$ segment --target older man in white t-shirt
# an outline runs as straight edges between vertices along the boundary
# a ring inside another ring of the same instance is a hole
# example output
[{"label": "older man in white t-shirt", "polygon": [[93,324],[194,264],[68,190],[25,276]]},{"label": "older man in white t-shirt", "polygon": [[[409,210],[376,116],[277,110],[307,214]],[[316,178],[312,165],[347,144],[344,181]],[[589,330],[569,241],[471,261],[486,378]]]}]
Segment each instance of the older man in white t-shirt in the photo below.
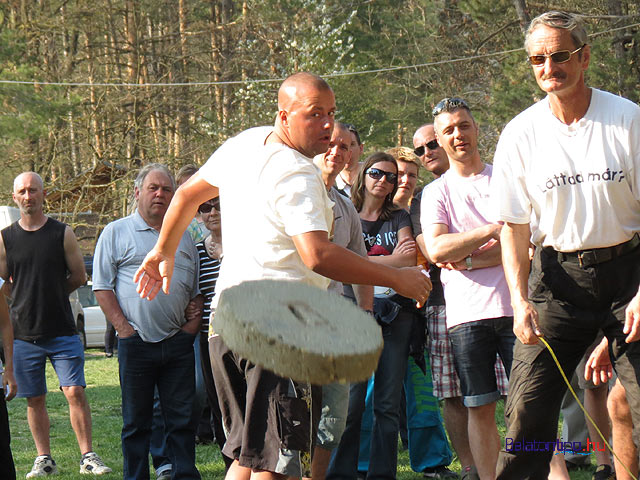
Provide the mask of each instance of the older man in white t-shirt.
[{"label": "older man in white t-shirt", "polygon": [[[584,76],[591,58],[587,35],[577,16],[561,12],[548,12],[533,20],[527,32],[525,46],[538,86],[549,95],[513,119],[503,130],[495,155],[494,191],[499,197],[500,218],[506,223],[502,230],[503,260],[514,310],[514,330],[517,336],[509,397],[505,411],[509,426],[498,467],[498,479],[547,478],[553,450],[548,445],[556,440],[559,409],[566,387],[552,357],[538,337],[543,336],[553,349],[565,372],[572,372],[601,329],[608,339],[618,376],[626,390],[633,418],[635,444],[640,441],[640,344],[640,241],[637,233],[640,229],[640,108],[628,100],[586,86]],[[530,274],[528,249],[531,241],[537,247]]]}]

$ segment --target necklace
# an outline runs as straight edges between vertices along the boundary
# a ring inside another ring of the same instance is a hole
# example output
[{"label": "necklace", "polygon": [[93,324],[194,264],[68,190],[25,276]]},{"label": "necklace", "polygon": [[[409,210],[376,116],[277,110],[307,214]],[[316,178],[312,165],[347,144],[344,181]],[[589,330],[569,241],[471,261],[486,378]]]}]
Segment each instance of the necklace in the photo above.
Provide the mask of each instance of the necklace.
[{"label": "necklace", "polygon": [[215,242],[210,234],[205,240],[205,246],[207,253],[210,258],[217,259],[221,259],[222,255],[222,244]]}]

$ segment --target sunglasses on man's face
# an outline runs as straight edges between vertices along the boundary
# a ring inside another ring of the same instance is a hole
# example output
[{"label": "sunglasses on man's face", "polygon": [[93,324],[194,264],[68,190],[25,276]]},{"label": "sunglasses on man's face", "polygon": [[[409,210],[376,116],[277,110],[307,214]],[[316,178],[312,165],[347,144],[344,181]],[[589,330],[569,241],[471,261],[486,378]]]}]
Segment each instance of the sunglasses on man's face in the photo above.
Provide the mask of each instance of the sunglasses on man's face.
[{"label": "sunglasses on man's face", "polygon": [[432,150],[436,150],[439,146],[438,142],[435,139],[423,145],[418,147],[414,150],[414,154],[419,157],[422,157],[425,153],[426,149]]},{"label": "sunglasses on man's face", "polygon": [[547,58],[550,58],[554,63],[559,64],[566,63],[571,59],[572,55],[578,52],[586,46],[584,43],[582,46],[574,50],[575,51],[563,50],[557,51],[550,54],[542,54],[529,56],[528,59],[529,63],[534,66],[541,66],[545,63]]},{"label": "sunglasses on man's face", "polygon": [[204,203],[199,206],[198,211],[200,213],[210,213],[212,209],[216,209],[219,213],[220,209],[220,204],[219,200],[216,200],[211,203]]},{"label": "sunglasses on man's face", "polygon": [[369,168],[365,173],[369,175],[372,179],[379,180],[384,176],[386,179],[386,181],[392,184],[395,184],[397,180],[397,174],[392,172],[388,172],[377,168]]}]

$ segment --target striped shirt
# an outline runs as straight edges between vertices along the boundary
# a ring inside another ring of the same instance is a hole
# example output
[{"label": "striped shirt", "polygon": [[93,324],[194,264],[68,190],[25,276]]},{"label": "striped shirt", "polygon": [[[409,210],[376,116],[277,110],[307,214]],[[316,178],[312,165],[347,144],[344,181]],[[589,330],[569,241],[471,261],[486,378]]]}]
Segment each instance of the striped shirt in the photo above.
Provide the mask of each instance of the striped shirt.
[{"label": "striped shirt", "polygon": [[203,318],[201,332],[207,333],[209,328],[209,320],[211,312],[211,302],[215,292],[216,282],[218,278],[221,261],[216,259],[212,259],[207,253],[204,240],[196,245],[198,251],[200,266],[199,287],[201,292],[204,297]]}]

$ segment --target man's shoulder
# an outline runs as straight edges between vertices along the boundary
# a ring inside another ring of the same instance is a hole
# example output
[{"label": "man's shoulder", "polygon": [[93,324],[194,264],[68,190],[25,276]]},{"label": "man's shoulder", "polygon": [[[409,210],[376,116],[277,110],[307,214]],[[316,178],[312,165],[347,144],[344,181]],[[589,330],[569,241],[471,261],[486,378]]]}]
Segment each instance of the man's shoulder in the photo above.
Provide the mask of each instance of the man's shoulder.
[{"label": "man's shoulder", "polygon": [[120,218],[112,221],[105,226],[105,230],[109,229],[114,230],[125,228],[130,224],[134,223],[134,213],[125,217]]},{"label": "man's shoulder", "polygon": [[112,237],[115,239],[127,239],[131,237],[132,233],[130,233],[135,226],[135,221],[134,214],[115,220],[107,224],[104,229],[100,236],[100,239],[108,237]]},{"label": "man's shoulder", "polygon": [[543,119],[546,115],[551,115],[548,102],[548,97],[544,97],[544,98],[531,105],[511,119],[506,125],[503,130],[503,136],[506,131],[513,135],[518,130],[526,131],[535,126],[535,124]]},{"label": "man's shoulder", "polygon": [[640,107],[634,102],[628,99],[610,92],[593,88],[592,89],[592,102],[596,102],[597,112],[612,114],[618,117],[625,117],[629,116],[634,117],[640,117]]},{"label": "man's shoulder", "polygon": [[329,191],[328,195],[331,200],[337,204],[338,208],[346,213],[359,219],[359,215],[355,207],[350,199],[338,191],[335,185]]}]

